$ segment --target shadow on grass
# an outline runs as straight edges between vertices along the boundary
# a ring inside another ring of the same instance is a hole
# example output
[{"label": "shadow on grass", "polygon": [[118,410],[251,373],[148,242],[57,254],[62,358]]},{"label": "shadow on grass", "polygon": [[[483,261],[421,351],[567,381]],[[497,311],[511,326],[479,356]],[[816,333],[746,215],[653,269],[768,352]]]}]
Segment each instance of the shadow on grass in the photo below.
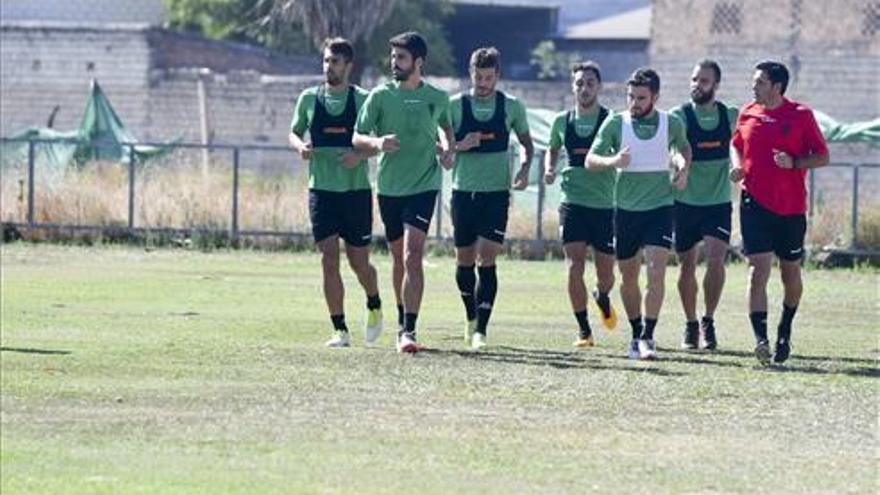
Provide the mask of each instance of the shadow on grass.
[{"label": "shadow on grass", "polygon": [[[867,358],[860,358],[837,356],[830,356],[808,355],[793,354],[792,359],[815,362],[833,362],[868,365],[877,365],[880,360]],[[688,355],[707,356],[715,355],[745,358],[754,358],[754,352],[750,351],[721,350],[707,351],[689,351],[674,349],[659,349],[665,352]]]},{"label": "shadow on grass", "polygon": [[[821,375],[844,375],[856,377],[871,378],[880,378],[880,368],[864,367],[860,367],[841,369],[827,369],[814,366],[780,365],[772,365],[765,368],[767,371],[781,373],[799,373]],[[800,358],[794,357],[795,361]]]},{"label": "shadow on grass", "polygon": [[579,369],[625,371],[653,374],[660,376],[686,376],[687,373],[668,370],[651,366],[626,367],[601,364],[598,360],[603,355],[592,355],[587,358],[581,356],[574,352],[567,352],[536,349],[527,349],[505,346],[498,346],[491,350],[477,351],[446,349],[426,349],[422,352],[433,354],[449,355],[481,361],[538,366],[545,366],[560,369]]},{"label": "shadow on grass", "polygon": [[64,355],[71,354],[73,351],[61,350],[44,349],[26,348],[19,348],[7,347],[3,346],[5,347],[0,347],[0,351],[5,352],[12,352],[32,354],[53,355]]}]

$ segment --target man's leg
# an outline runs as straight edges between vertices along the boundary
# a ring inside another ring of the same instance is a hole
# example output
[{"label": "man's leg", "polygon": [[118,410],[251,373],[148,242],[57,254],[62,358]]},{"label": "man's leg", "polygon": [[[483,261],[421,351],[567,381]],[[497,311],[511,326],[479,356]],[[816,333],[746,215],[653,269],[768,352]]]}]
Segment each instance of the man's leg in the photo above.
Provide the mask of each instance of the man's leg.
[{"label": "man's leg", "polygon": [[618,260],[618,268],[621,274],[621,279],[620,292],[625,311],[630,322],[632,331],[632,340],[629,347],[628,352],[629,357],[636,358],[639,356],[638,347],[638,342],[643,332],[644,325],[641,310],[642,301],[638,281],[639,274],[641,266],[642,254],[641,250],[638,250],[635,256],[622,260]]},{"label": "man's leg", "polygon": [[[344,288],[340,272],[339,259],[339,239],[337,235],[333,235],[316,243],[321,254],[323,289],[324,295],[334,329],[338,333],[326,344],[331,347],[344,347],[348,345],[349,340],[347,327],[344,314]],[[339,335],[342,331],[346,335]]]},{"label": "man's leg", "polygon": [[586,249],[586,242],[571,242],[563,244],[563,249],[566,261],[567,271],[567,289],[571,307],[579,328],[579,340],[575,342],[575,346],[582,347],[588,347],[593,345],[592,333],[587,316],[587,292],[584,280]]},{"label": "man's leg", "polygon": [[404,258],[404,236],[394,241],[389,242],[389,247],[392,257],[392,279],[398,316],[398,323],[399,329],[403,329],[404,325],[404,311],[403,282],[405,273]]},{"label": "man's leg", "polygon": [[596,276],[596,288],[593,294],[597,306],[599,307],[604,326],[609,330],[614,330],[617,322],[617,316],[610,300],[610,292],[613,287],[615,281],[614,276],[614,267],[615,259],[613,254],[605,253],[593,247],[593,254]]},{"label": "man's leg", "polygon": [[349,264],[356,275],[360,284],[365,291],[367,311],[367,321],[365,327],[365,339],[368,344],[374,343],[378,338],[382,328],[381,300],[379,294],[376,269],[369,261],[369,246],[354,246],[346,243],[346,253]]},{"label": "man's leg", "polygon": [[426,233],[410,225],[405,223],[403,242],[403,258],[404,274],[402,284],[402,290],[404,310],[404,333],[415,333],[416,323],[424,289],[423,266],[424,245],[426,240]]},{"label": "man's leg", "polygon": [[717,339],[715,333],[714,314],[718,306],[726,279],[725,260],[729,244],[724,240],[710,236],[705,236],[704,241],[706,256],[706,270],[703,280],[703,292],[705,311],[701,321],[701,328],[705,349],[714,350],[717,346]]},{"label": "man's leg", "polygon": [[471,343],[472,335],[476,329],[477,325],[477,313],[476,290],[477,277],[475,264],[476,262],[476,241],[468,246],[456,247],[456,281],[465,310],[466,318],[464,338],[467,345]]},{"label": "man's leg", "polygon": [[475,332],[485,337],[488,325],[497,292],[497,282],[496,257],[501,251],[504,245],[479,236],[476,246],[478,269],[478,279],[476,287],[477,325]]},{"label": "man's leg", "polygon": [[790,352],[790,341],[792,329],[792,323],[798,307],[803,290],[801,274],[800,260],[780,260],[780,269],[784,292],[782,315],[777,330],[777,338],[774,359],[775,363],[782,363],[788,359]]},{"label": "man's leg", "polygon": [[642,340],[651,342],[655,339],[653,333],[657,322],[665,293],[665,273],[669,255],[669,249],[662,247],[653,245],[645,246],[645,253],[647,280],[645,299],[645,327],[642,336]]},{"label": "man's leg", "polygon": [[699,322],[697,321],[696,306],[697,295],[698,289],[696,275],[696,269],[699,245],[695,245],[688,250],[678,253],[679,264],[678,290],[682,306],[686,319],[686,327],[681,346],[684,349],[697,349],[699,342]]},{"label": "man's leg", "polygon": [[770,353],[767,332],[767,296],[766,289],[771,269],[773,257],[773,252],[768,252],[748,255],[749,273],[748,291],[749,295],[749,318],[757,344],[755,350],[756,356],[762,364],[768,364],[770,360]]}]

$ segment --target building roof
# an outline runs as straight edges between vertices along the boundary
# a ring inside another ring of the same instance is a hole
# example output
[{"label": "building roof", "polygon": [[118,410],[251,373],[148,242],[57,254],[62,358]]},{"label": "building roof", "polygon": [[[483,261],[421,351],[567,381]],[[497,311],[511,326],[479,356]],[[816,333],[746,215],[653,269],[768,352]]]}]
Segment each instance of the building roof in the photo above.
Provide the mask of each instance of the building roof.
[{"label": "building roof", "polygon": [[649,40],[651,31],[651,5],[597,20],[571,25],[564,32],[563,37],[568,39],[625,40]]},{"label": "building roof", "polygon": [[77,24],[108,24],[135,23],[156,26],[161,25],[165,17],[165,10],[161,0],[1,0],[0,5],[0,18],[4,23],[27,22],[67,22]]},{"label": "building roof", "polygon": [[456,4],[487,6],[510,7],[535,8],[558,9],[562,2],[554,0],[468,0],[451,0],[451,3]]}]

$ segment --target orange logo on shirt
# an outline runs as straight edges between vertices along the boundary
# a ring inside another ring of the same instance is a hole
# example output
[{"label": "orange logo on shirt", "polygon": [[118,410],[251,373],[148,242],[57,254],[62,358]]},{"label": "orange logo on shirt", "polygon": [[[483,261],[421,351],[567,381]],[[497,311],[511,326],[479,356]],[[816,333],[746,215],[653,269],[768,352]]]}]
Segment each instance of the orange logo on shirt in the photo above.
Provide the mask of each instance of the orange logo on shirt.
[{"label": "orange logo on shirt", "polygon": [[492,140],[496,139],[496,137],[494,133],[490,132],[484,132],[486,133],[481,133],[480,138],[482,140]]},{"label": "orange logo on shirt", "polygon": [[585,155],[589,152],[589,148],[573,148],[572,150],[572,154],[577,155]]},{"label": "orange logo on shirt", "polygon": [[704,141],[699,143],[698,142],[697,147],[701,149],[707,149],[718,148],[722,146],[722,145],[721,141]]},{"label": "orange logo on shirt", "polygon": [[324,127],[322,131],[323,133],[328,134],[345,134],[349,131],[347,127]]}]

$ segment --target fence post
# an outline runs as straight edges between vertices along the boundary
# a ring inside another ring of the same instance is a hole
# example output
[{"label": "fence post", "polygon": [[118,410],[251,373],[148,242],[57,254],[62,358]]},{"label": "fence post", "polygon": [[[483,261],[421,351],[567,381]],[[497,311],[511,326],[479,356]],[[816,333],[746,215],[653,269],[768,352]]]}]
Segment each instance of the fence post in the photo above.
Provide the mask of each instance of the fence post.
[{"label": "fence post", "polygon": [[443,218],[442,214],[443,208],[443,188],[441,182],[441,187],[437,195],[437,199],[435,208],[436,212],[435,238],[438,240],[442,239],[442,224]]},{"label": "fence post", "polygon": [[809,187],[809,206],[808,215],[809,219],[813,219],[815,204],[815,169],[810,168],[808,172],[809,176],[808,189]]},{"label": "fence post", "polygon": [[545,185],[542,174],[538,174],[537,184],[538,188],[537,203],[535,235],[536,240],[543,241],[543,215],[545,195]]},{"label": "fence post", "polygon": [[35,164],[35,144],[33,140],[28,140],[28,182],[27,205],[27,219],[28,227],[32,229],[34,222],[34,212],[35,208],[34,201]]},{"label": "fence post", "polygon": [[135,196],[135,165],[136,161],[134,144],[129,144],[129,184],[128,207],[128,228],[133,230],[134,226]]},{"label": "fence post", "polygon": [[851,248],[855,249],[858,245],[858,214],[859,192],[859,164],[855,164],[853,167],[852,186],[851,226],[852,231],[851,244]]},{"label": "fence post", "polygon": [[231,235],[233,241],[237,241],[239,228],[238,224],[239,208],[238,202],[239,180],[240,152],[239,147],[233,147],[233,178],[231,224]]}]

